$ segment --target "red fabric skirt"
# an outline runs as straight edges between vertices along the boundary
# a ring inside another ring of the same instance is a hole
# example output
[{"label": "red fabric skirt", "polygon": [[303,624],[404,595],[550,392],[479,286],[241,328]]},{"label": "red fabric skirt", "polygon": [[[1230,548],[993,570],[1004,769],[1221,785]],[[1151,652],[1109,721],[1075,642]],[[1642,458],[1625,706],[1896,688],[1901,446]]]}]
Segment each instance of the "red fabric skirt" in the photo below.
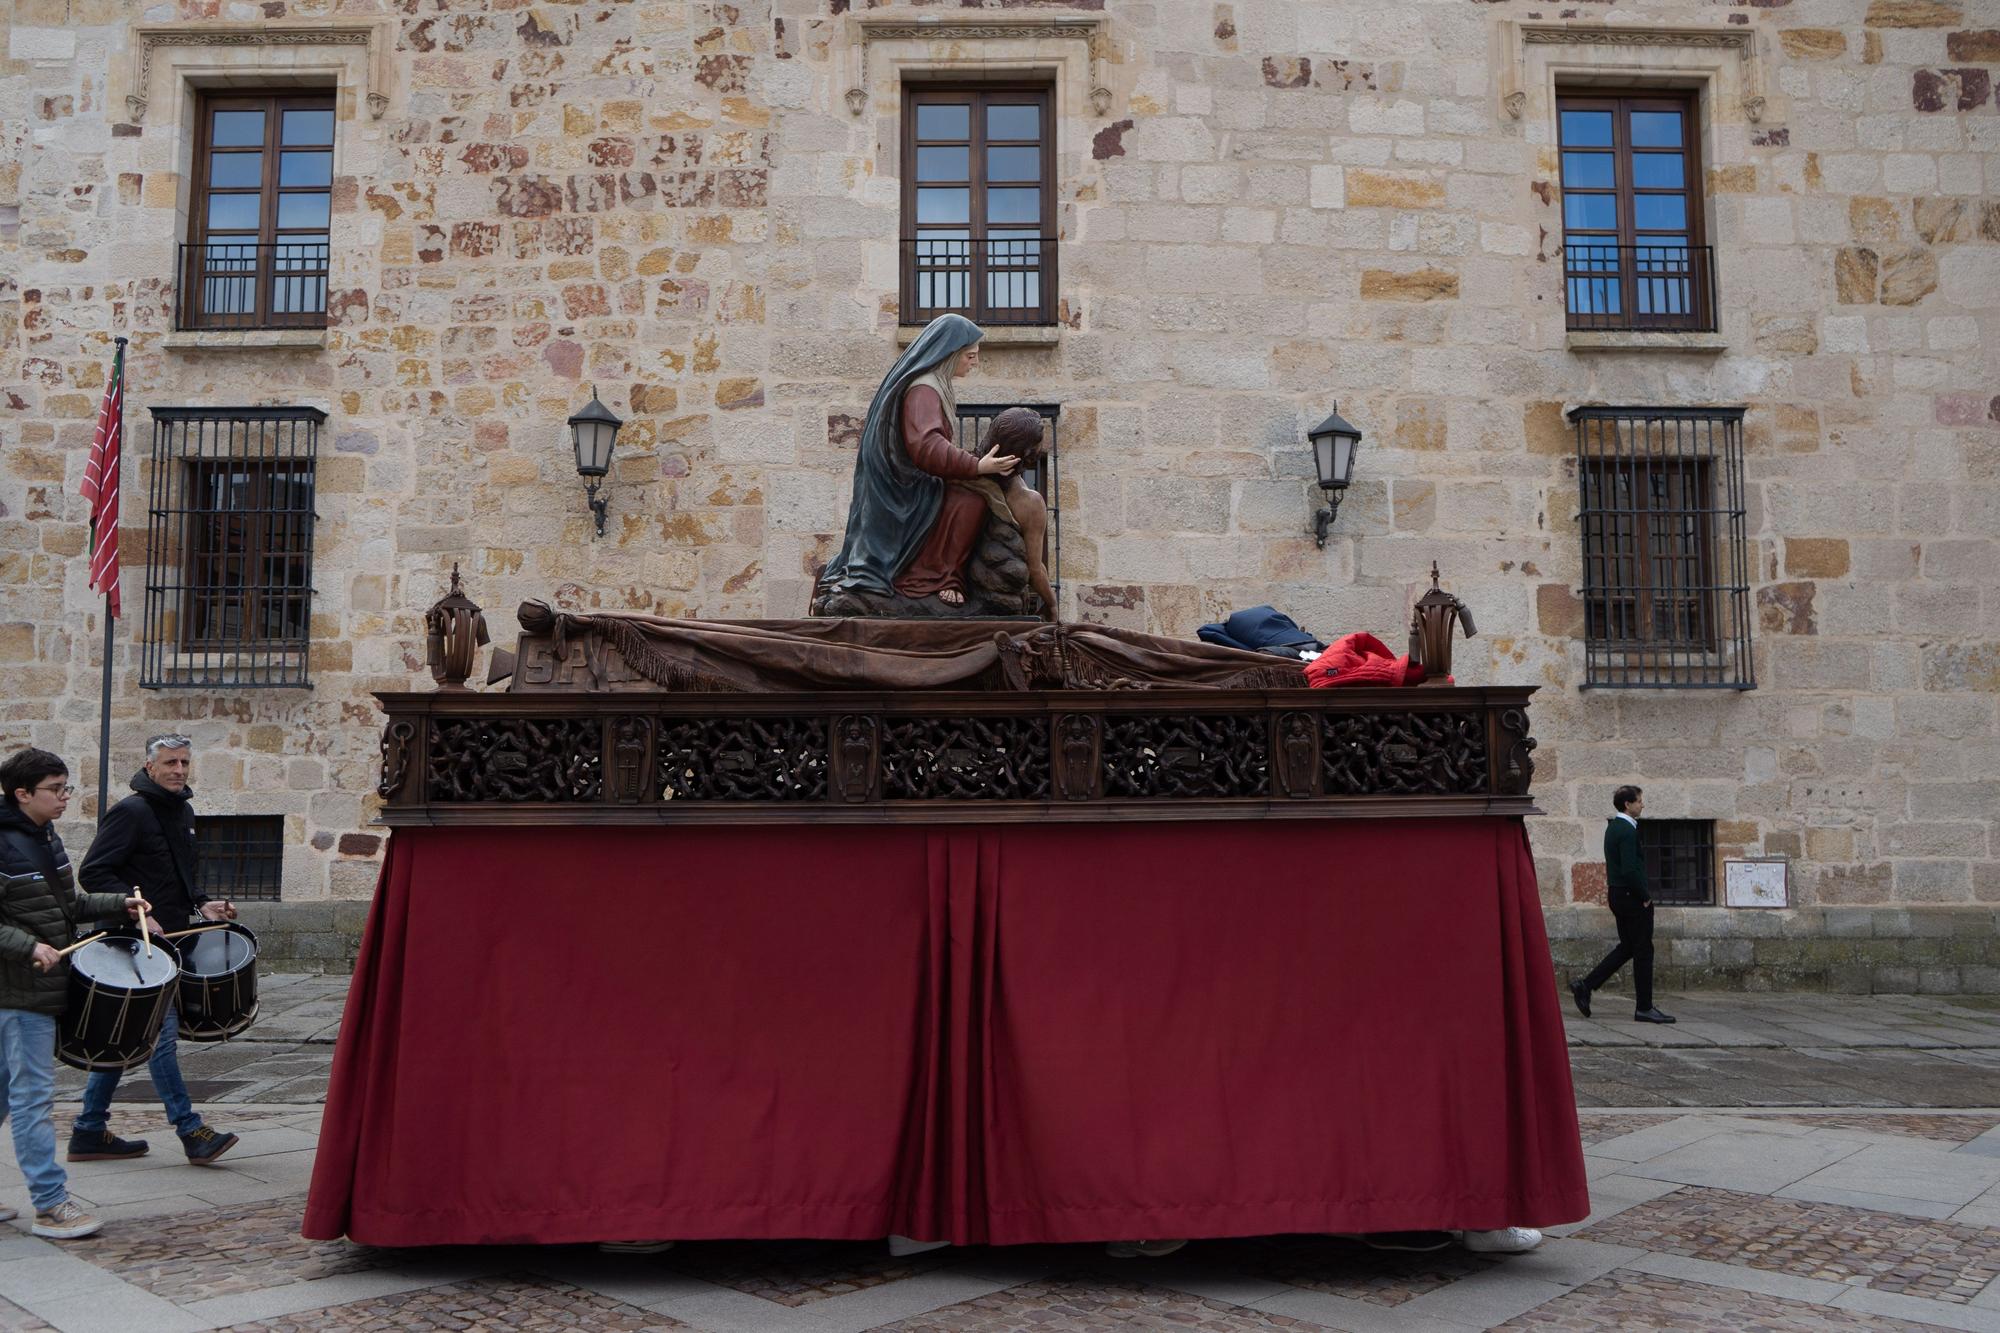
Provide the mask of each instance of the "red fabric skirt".
[{"label": "red fabric skirt", "polygon": [[402,829],[392,837],[337,1048],[304,1235],[387,1245],[575,1242],[614,1238],[918,1238],[993,1243],[1561,1224],[1589,1210],[1564,1037],[1527,840],[1520,820],[1492,819],[952,827]]}]

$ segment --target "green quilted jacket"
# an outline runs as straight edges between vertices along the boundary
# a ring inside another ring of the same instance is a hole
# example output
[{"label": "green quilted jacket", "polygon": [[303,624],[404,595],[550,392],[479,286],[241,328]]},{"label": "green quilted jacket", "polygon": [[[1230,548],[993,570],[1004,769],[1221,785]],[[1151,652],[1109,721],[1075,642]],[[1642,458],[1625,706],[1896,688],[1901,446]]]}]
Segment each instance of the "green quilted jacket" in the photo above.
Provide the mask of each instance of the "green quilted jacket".
[{"label": "green quilted jacket", "polygon": [[30,962],[36,942],[60,949],[73,942],[76,924],[124,911],[124,894],[78,892],[69,858],[52,825],[37,825],[11,803],[0,799],[0,1008],[58,1015],[65,1009],[68,981],[66,964],[46,974],[34,971]]}]

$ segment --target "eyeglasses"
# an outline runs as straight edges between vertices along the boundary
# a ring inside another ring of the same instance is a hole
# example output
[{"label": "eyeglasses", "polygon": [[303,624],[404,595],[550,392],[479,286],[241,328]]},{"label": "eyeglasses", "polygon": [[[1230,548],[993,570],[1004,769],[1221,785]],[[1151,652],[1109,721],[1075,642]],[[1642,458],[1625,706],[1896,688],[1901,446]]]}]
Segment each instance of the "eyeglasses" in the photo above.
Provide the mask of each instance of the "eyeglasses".
[{"label": "eyeglasses", "polygon": [[46,786],[38,787],[37,791],[60,795],[65,798],[73,797],[78,789],[73,785],[66,784],[59,787]]}]

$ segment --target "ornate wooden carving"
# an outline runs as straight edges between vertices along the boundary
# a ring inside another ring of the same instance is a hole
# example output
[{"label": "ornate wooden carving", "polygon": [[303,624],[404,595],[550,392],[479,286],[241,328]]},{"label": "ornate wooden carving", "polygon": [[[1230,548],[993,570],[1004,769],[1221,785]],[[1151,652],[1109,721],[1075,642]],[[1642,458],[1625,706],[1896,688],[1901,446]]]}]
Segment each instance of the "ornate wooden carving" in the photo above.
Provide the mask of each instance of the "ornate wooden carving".
[{"label": "ornate wooden carving", "polygon": [[402,719],[393,721],[385,728],[381,743],[381,773],[377,787],[377,794],[386,801],[396,799],[406,783],[412,759],[412,748],[417,728],[415,721]]},{"label": "ornate wooden carving", "polygon": [[427,800],[450,802],[590,802],[600,799],[602,787],[602,726],[590,718],[441,717],[434,719],[426,772]]},{"label": "ornate wooden carving", "polygon": [[1487,745],[1483,715],[1466,712],[1423,713],[1383,712],[1323,715],[1322,719],[1321,771],[1326,794],[1459,795],[1488,790]]},{"label": "ornate wooden carving", "polygon": [[883,799],[894,800],[1043,800],[1051,795],[1049,742],[1046,726],[1037,718],[971,716],[898,718],[885,724],[880,750]]},{"label": "ornate wooden carving", "polygon": [[1308,799],[1316,793],[1319,764],[1319,728],[1312,716],[1302,712],[1288,712],[1278,717],[1276,744],[1278,789],[1281,794],[1291,799]]},{"label": "ornate wooden carving", "polygon": [[1056,775],[1058,794],[1062,799],[1073,801],[1091,800],[1101,795],[1100,785],[1102,740],[1098,717],[1090,714],[1071,713],[1058,716],[1055,721]]},{"label": "ornate wooden carving", "polygon": [[769,802],[825,801],[828,793],[829,759],[825,725],[820,719],[794,716],[740,716],[673,719],[660,729],[658,771],[665,801],[742,801]]},{"label": "ornate wooden carving", "polygon": [[867,801],[876,796],[879,768],[879,727],[875,717],[864,714],[846,714],[836,721],[833,753],[836,787],[842,801],[853,805]]},{"label": "ornate wooden carving", "polygon": [[1529,723],[1526,708],[1507,708],[1498,712],[1496,722],[1501,739],[1499,746],[1500,760],[1496,786],[1502,794],[1526,796],[1531,786],[1535,769],[1532,753],[1539,743],[1529,734]]},{"label": "ornate wooden carving", "polygon": [[611,799],[624,803],[635,803],[646,798],[651,787],[650,776],[654,751],[654,719],[648,716],[627,714],[611,719],[612,784]]},{"label": "ornate wooden carving", "polygon": [[1114,819],[1361,818],[1532,814],[1528,687],[1438,689],[1049,691],[1043,690],[864,694],[834,691],[761,694],[576,691],[522,697],[466,691],[383,695],[382,820],[394,824],[713,822],[1023,821]]},{"label": "ornate wooden carving", "polygon": [[1103,743],[1103,778],[1106,795],[1149,799],[1266,796],[1269,791],[1269,754],[1268,723],[1262,715],[1151,714],[1105,717]]}]

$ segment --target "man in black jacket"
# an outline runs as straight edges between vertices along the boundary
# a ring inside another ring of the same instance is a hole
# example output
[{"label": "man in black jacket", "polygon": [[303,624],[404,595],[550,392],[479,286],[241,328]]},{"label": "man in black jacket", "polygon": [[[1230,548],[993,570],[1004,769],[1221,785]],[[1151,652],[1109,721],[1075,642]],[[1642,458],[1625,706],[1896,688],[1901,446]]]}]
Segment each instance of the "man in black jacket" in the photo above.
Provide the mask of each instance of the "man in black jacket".
[{"label": "man in black jacket", "polygon": [[[105,890],[138,888],[150,902],[156,919],[168,933],[184,929],[195,919],[224,920],[235,918],[233,904],[210,900],[198,889],[195,826],[188,780],[191,763],[191,740],[171,733],[147,740],[145,768],[130,781],[134,793],[105,812],[79,875],[87,888]],[[192,1104],[177,1059],[178,1007],[170,1004],[148,1069],[191,1165],[211,1166],[239,1140],[206,1126]],[[146,1142],[121,1140],[108,1130],[110,1102],[122,1076],[120,1070],[94,1072],[85,1088],[82,1111],[74,1122],[66,1159],[72,1162],[138,1157],[149,1151]]]},{"label": "man in black jacket", "polygon": [[1616,814],[1609,820],[1604,840],[1607,875],[1607,899],[1617,926],[1619,943],[1588,976],[1571,984],[1575,1005],[1586,1018],[1591,1014],[1591,993],[1609,980],[1628,960],[1632,963],[1635,992],[1635,1021],[1668,1024],[1677,1020],[1654,1007],[1652,992],[1653,933],[1653,906],[1645,884],[1645,867],[1638,834],[1638,819],[1643,809],[1642,788],[1628,785],[1619,787],[1612,795]]},{"label": "man in black jacket", "polygon": [[[27,747],[0,763],[0,1114],[10,1121],[17,1162],[37,1214],[31,1232],[51,1239],[74,1239],[95,1233],[102,1224],[67,1194],[67,1175],[57,1161],[53,1115],[56,1027],[68,998],[68,969],[59,952],[73,941],[78,922],[103,913],[137,914],[143,900],[118,894],[84,894],[77,890],[68,856],[54,826],[73,793],[64,761],[48,751]],[[17,1210],[0,1206],[0,1222],[15,1218]]]}]

